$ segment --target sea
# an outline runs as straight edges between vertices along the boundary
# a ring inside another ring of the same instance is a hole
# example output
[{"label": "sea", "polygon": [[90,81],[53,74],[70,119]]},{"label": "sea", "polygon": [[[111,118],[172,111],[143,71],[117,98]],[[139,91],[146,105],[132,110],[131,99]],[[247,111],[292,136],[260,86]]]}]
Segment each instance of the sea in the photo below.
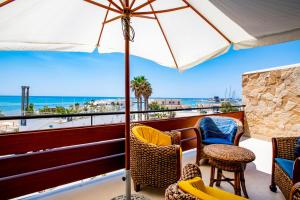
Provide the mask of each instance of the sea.
[{"label": "sea", "polygon": [[[44,107],[45,106],[53,107],[60,106],[67,108],[76,103],[78,103],[82,105],[87,102],[94,100],[113,100],[124,99],[124,97],[98,97],[66,96],[30,96],[29,101],[29,102],[34,104],[35,110],[37,110]],[[7,116],[14,115],[20,115],[21,113],[21,96],[6,96],[0,95],[0,109],[1,113]],[[175,98],[157,97],[158,100],[159,99],[180,99],[182,104],[192,106],[190,107],[194,107],[199,103],[203,104],[207,104],[211,103],[208,98]],[[156,99],[156,98],[150,98],[152,99]]]}]

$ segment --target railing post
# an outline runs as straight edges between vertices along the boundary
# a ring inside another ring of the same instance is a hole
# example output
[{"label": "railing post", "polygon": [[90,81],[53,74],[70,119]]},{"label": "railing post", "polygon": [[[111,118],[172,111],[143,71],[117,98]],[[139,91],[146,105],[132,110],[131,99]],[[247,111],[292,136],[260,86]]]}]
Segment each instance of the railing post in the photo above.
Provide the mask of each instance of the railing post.
[{"label": "railing post", "polygon": [[91,119],[90,123],[90,126],[93,126],[93,115],[89,116],[91,117],[90,121]]}]

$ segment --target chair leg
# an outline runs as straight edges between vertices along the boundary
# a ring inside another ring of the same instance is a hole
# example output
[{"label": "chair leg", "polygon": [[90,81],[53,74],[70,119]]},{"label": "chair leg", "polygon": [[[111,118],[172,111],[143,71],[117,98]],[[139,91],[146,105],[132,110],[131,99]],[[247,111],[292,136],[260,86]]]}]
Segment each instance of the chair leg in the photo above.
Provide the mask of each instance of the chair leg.
[{"label": "chair leg", "polygon": [[248,199],[249,197],[247,193],[246,187],[245,183],[244,172],[241,172],[240,176],[242,177],[240,178],[241,180],[242,191],[243,191],[245,197]]},{"label": "chair leg", "polygon": [[271,182],[271,185],[269,187],[272,192],[277,192],[277,188],[275,183],[273,182]]},{"label": "chair leg", "polygon": [[[274,180],[275,178],[275,160],[273,156],[272,162],[272,168],[271,181],[271,185],[269,187],[272,192],[276,192],[277,190],[277,188]],[[272,140],[273,146],[273,154],[274,156],[274,142],[276,142]]]},{"label": "chair leg", "polygon": [[139,192],[141,189],[141,185],[137,183],[134,183],[134,188],[135,192]]},{"label": "chair leg", "polygon": [[221,183],[221,181],[220,181],[222,178],[222,171],[223,170],[219,169],[217,171],[217,178],[218,182],[217,180],[216,185],[217,186],[219,187]]},{"label": "chair leg", "polygon": [[234,175],[234,186],[235,194],[241,196],[241,184],[240,179],[241,177],[240,172],[235,172]]},{"label": "chair leg", "polygon": [[269,189],[273,192],[277,192],[277,188],[274,180],[274,166],[272,166],[272,170],[271,181],[271,186],[270,184]]},{"label": "chair leg", "polygon": [[212,187],[214,183],[215,171],[215,167],[213,166],[211,166],[211,173],[210,182],[209,186]]}]

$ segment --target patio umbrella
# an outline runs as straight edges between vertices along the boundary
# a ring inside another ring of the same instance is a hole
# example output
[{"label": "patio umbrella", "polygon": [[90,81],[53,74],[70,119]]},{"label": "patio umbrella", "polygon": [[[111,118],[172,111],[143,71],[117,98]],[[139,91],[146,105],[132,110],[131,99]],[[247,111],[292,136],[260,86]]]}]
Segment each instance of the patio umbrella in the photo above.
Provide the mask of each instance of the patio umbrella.
[{"label": "patio umbrella", "polygon": [[[25,0],[0,0],[0,50],[23,50],[91,52],[96,48],[102,53],[125,52],[125,92],[126,108],[125,114],[126,160],[127,188],[126,197],[130,199],[129,127],[130,123],[130,78],[129,73],[130,65],[129,54],[152,60],[156,63],[182,71],[220,55],[226,52],[232,45],[234,49],[249,48],[300,39],[300,5],[299,0],[250,0],[137,0]],[[135,41],[131,46],[130,41]]]}]

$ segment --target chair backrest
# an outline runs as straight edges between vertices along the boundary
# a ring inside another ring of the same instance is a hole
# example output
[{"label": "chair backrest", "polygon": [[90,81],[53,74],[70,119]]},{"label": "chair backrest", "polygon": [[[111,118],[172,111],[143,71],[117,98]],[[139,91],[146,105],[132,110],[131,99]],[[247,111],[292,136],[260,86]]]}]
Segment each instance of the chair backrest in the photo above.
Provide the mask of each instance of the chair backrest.
[{"label": "chair backrest", "polygon": [[200,122],[199,126],[203,135],[201,135],[205,138],[203,139],[211,137],[218,138],[222,138],[230,140],[232,143],[234,140],[235,136],[237,132],[237,128],[238,128],[236,123],[232,118],[226,117],[214,116],[210,116],[212,117],[205,117],[200,120]]},{"label": "chair backrest", "polygon": [[163,132],[160,131],[151,127],[143,125],[138,125],[140,126],[135,126],[131,129],[133,134],[140,140],[143,142],[148,143],[159,146],[165,146],[170,145],[172,144],[171,139],[171,137]]}]

